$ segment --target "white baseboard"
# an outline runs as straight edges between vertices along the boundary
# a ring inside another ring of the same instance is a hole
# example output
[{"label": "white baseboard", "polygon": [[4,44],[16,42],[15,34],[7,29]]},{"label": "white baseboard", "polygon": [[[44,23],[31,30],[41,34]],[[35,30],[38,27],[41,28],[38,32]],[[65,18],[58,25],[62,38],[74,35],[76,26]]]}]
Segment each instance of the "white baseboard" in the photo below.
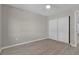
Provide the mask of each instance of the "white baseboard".
[{"label": "white baseboard", "polygon": [[[70,44],[72,47],[77,47],[77,45],[75,44],[70,43]],[[69,43],[63,42],[64,43],[69,44]],[[52,40],[54,39],[50,38],[48,39],[52,39]],[[54,40],[57,41],[59,40]],[[59,42],[61,42],[60,40]]]},{"label": "white baseboard", "polygon": [[[37,39],[32,41],[24,42],[12,45],[4,47],[3,46],[0,50],[0,52],[4,49],[5,49],[17,46],[24,44],[28,44],[29,43],[38,41],[43,40],[48,38],[40,38],[42,39]],[[71,44],[72,47],[77,47],[73,44]],[[50,37],[49,39],[51,39]]]},{"label": "white baseboard", "polygon": [[73,47],[77,47],[77,45],[73,44],[69,44]]},{"label": "white baseboard", "polygon": [[[68,42],[58,41],[60,40],[55,40],[56,41],[64,43],[69,44]],[[50,38],[48,38],[53,40],[55,39]]]},{"label": "white baseboard", "polygon": [[40,38],[42,39],[37,39],[32,41],[24,42],[12,45],[4,47],[1,48],[1,50],[13,47],[24,44],[28,44],[29,43],[38,41],[46,39],[47,38]]}]

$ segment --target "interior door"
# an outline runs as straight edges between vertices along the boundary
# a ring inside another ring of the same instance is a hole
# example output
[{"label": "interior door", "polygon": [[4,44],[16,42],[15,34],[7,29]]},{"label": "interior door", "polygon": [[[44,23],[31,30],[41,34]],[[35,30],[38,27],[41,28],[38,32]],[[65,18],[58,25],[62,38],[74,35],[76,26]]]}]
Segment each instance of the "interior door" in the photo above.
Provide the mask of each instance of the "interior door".
[{"label": "interior door", "polygon": [[65,43],[69,43],[69,17],[61,17],[63,18],[58,18],[58,41],[65,42]]},{"label": "interior door", "polygon": [[54,20],[49,20],[49,38],[54,39],[52,40],[57,40],[57,19],[52,19]]}]

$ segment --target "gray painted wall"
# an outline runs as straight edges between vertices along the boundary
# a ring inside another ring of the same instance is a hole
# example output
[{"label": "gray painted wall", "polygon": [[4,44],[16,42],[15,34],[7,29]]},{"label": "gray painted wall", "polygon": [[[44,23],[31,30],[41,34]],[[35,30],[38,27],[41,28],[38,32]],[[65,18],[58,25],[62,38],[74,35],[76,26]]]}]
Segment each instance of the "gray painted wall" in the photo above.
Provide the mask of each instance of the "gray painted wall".
[{"label": "gray painted wall", "polygon": [[19,9],[4,5],[2,5],[2,33],[3,31],[2,36],[2,47],[8,46],[20,43],[25,42],[26,42],[39,39],[44,38],[46,38],[48,36],[48,32],[47,28],[48,26],[47,21],[48,21],[46,16],[39,15],[28,11],[26,11]]},{"label": "gray painted wall", "polygon": [[71,21],[70,25],[71,25],[70,29],[71,27],[71,31],[70,35],[71,33],[70,39],[71,37],[71,44],[75,45],[73,44],[75,44],[74,35],[75,37],[74,32],[74,25],[75,27],[74,23],[75,25],[74,20],[75,22],[74,17],[74,11],[76,10],[71,10],[63,11],[59,13],[57,13],[48,17],[48,18],[46,16],[39,15],[28,11],[26,11],[19,9],[11,7],[6,5],[2,5],[2,47],[3,47],[16,44],[24,42],[26,42],[42,38],[48,37],[48,19],[51,20],[54,20],[52,19],[57,18],[65,16],[70,16],[71,18],[70,22]]},{"label": "gray painted wall", "polygon": [[1,47],[1,4],[0,6],[0,49]]},{"label": "gray painted wall", "polygon": [[68,11],[64,11],[54,15],[52,15],[48,17],[49,19],[50,20],[54,20],[52,19],[57,18],[65,16],[70,16],[70,35],[71,45],[75,45],[76,41],[75,43],[75,33],[74,35],[75,31],[74,33],[75,29],[75,24],[74,11],[76,10],[66,10]]}]

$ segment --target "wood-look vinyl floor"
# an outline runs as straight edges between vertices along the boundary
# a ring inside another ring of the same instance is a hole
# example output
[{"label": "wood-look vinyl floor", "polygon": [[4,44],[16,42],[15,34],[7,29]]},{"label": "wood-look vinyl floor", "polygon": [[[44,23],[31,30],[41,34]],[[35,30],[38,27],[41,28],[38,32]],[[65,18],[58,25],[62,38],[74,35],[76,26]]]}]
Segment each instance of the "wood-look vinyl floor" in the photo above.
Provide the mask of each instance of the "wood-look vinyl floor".
[{"label": "wood-look vinyl floor", "polygon": [[21,45],[14,47],[9,48],[2,50],[2,53],[0,54],[5,55],[75,55],[79,54],[79,47],[76,48],[72,47],[71,47],[67,44],[60,42],[50,39],[46,39],[42,40],[35,42],[30,43]]}]

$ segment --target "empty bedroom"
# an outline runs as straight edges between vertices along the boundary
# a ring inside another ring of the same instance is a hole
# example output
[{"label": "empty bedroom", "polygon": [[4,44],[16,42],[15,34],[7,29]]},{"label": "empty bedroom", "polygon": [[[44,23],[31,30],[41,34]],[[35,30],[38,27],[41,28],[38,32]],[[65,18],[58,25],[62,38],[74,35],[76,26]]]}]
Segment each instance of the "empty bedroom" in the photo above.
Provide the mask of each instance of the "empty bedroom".
[{"label": "empty bedroom", "polygon": [[0,55],[79,55],[79,23],[78,25],[79,21],[79,4],[0,4]]}]

